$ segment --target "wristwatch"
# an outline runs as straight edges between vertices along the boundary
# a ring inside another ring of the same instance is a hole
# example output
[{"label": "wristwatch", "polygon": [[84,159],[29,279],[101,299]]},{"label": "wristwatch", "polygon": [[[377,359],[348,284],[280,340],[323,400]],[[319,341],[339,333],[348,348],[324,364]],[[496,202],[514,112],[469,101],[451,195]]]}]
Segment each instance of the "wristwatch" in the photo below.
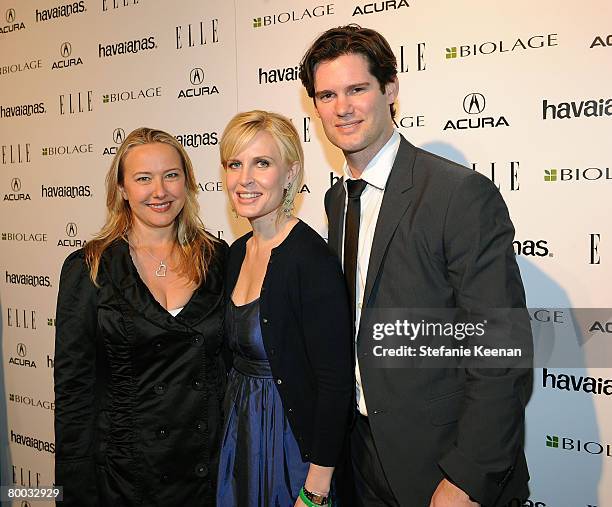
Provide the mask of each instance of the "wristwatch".
[{"label": "wristwatch", "polygon": [[329,501],[329,497],[321,494],[312,492],[307,489],[303,486],[303,491],[306,498],[316,505],[327,506]]}]

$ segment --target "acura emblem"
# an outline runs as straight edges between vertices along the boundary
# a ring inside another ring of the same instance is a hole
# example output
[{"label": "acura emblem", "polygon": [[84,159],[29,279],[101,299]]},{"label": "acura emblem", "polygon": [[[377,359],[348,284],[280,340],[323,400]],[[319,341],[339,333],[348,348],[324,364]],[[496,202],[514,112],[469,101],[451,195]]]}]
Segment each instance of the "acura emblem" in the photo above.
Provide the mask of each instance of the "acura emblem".
[{"label": "acura emblem", "polygon": [[484,95],[477,93],[471,93],[466,95],[463,101],[463,107],[465,112],[469,114],[478,114],[484,111],[486,103]]}]

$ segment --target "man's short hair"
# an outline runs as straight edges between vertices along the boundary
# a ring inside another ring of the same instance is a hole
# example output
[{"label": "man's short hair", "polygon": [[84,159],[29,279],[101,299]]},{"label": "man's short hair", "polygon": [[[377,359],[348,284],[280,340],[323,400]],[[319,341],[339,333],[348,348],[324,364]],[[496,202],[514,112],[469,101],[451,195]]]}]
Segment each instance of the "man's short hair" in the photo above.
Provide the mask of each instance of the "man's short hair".
[{"label": "man's short hair", "polygon": [[[332,60],[346,54],[359,54],[366,58],[369,66],[369,71],[377,80],[382,93],[385,93],[385,86],[397,77],[397,63],[396,58],[388,42],[381,34],[374,30],[361,27],[355,24],[351,24],[330,29],[318,37],[304,55],[300,64],[300,77],[309,97],[315,99],[315,85],[314,81],[316,68],[319,63]],[[390,108],[391,117],[395,117],[395,107],[391,103]]]}]

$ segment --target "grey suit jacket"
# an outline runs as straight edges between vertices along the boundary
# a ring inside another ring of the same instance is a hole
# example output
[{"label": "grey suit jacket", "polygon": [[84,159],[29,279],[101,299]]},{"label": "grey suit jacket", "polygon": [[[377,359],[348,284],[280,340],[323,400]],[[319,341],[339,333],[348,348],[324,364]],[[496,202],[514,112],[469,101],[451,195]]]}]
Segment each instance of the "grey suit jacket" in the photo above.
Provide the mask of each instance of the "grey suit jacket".
[{"label": "grey suit jacket", "polygon": [[[438,482],[445,477],[463,489],[476,501],[486,506],[503,506],[514,497],[527,498],[529,476],[523,451],[525,406],[531,390],[532,369],[403,368],[389,369],[373,367],[367,356],[371,354],[361,338],[364,328],[358,330],[357,352],[371,428],[382,464],[392,489],[401,506],[427,507]],[[524,290],[512,245],[514,230],[505,204],[498,190],[490,180],[476,172],[415,147],[403,138],[387,183],[374,235],[363,303],[363,308],[525,308]],[[325,195],[325,207],[329,222],[329,244],[338,253],[342,251],[345,193],[341,179]],[[523,310],[521,345],[528,350],[531,343],[527,312]]]}]

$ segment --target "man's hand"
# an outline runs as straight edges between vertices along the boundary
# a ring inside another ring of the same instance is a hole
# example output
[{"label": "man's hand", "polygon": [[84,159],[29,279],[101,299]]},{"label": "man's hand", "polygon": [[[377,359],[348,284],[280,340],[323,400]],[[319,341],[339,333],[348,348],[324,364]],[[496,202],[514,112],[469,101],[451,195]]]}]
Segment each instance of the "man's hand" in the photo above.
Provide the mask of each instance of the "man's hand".
[{"label": "man's hand", "polygon": [[479,504],[470,500],[469,496],[462,490],[446,479],[443,479],[438,485],[432,497],[429,507],[479,507]]}]

